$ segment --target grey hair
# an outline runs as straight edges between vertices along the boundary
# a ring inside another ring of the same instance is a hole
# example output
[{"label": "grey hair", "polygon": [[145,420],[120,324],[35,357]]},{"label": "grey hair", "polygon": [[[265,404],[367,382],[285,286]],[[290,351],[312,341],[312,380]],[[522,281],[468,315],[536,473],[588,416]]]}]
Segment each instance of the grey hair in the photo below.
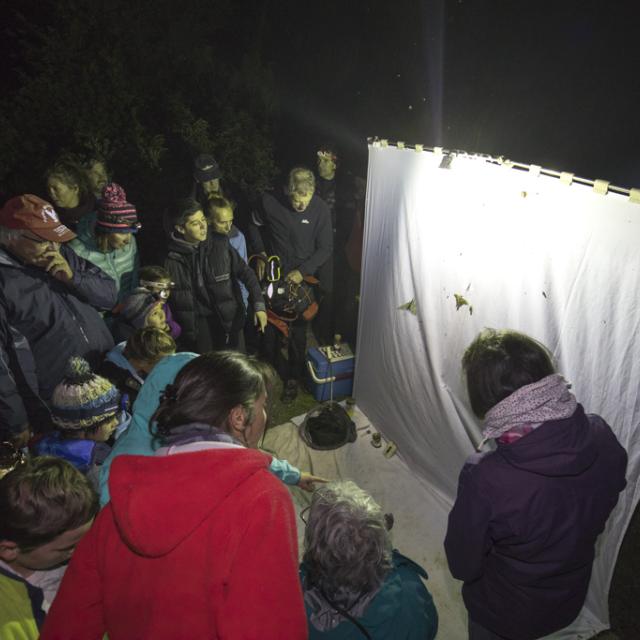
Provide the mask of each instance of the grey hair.
[{"label": "grey hair", "polygon": [[0,225],[0,246],[7,246],[20,237],[23,231],[19,229],[11,229]]},{"label": "grey hair", "polygon": [[315,177],[312,171],[304,167],[294,167],[289,173],[287,190],[288,194],[298,193],[301,194],[307,194],[315,191]]},{"label": "grey hair", "polygon": [[316,587],[320,592],[338,605],[348,609],[360,598],[378,588],[391,567],[392,546],[390,535],[386,528],[381,508],[368,493],[361,489],[353,481],[331,482],[314,492],[305,534],[305,550],[303,560],[307,567],[307,588]]}]

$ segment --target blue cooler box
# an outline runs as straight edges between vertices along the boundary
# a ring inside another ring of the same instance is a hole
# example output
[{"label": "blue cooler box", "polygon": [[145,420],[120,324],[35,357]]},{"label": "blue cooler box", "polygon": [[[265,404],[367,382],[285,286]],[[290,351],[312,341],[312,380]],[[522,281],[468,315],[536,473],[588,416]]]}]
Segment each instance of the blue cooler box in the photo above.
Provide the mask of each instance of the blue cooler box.
[{"label": "blue cooler box", "polygon": [[331,378],[333,378],[333,398],[352,395],[355,358],[348,344],[341,344],[340,354],[334,353],[331,347],[309,348],[307,352],[307,368],[309,388],[315,399],[320,402],[329,400],[331,396]]}]

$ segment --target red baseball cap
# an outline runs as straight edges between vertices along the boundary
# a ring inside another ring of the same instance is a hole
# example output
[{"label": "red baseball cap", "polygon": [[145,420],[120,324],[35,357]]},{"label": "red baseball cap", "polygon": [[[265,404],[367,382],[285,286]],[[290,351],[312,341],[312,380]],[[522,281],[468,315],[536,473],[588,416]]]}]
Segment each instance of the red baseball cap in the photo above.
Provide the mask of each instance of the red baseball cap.
[{"label": "red baseball cap", "polygon": [[67,242],[76,238],[76,234],[63,224],[51,204],[32,194],[27,194],[10,198],[0,210],[0,225],[10,229],[21,230],[28,230],[45,240],[61,243]]}]

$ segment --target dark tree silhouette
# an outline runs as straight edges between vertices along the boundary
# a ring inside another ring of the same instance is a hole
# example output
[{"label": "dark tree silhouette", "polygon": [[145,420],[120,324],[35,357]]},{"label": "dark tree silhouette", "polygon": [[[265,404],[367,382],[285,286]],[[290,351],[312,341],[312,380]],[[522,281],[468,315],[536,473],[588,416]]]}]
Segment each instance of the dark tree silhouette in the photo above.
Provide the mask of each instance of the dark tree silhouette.
[{"label": "dark tree silhouette", "polygon": [[12,14],[13,38],[24,48],[13,71],[18,88],[0,99],[0,179],[6,191],[43,191],[42,173],[52,158],[62,151],[98,153],[105,155],[118,178],[131,190],[131,198],[148,210],[167,205],[167,199],[183,191],[190,172],[191,157],[198,152],[212,152],[222,161],[225,177],[249,194],[265,189],[274,173],[270,124],[275,106],[271,75],[260,60],[258,20],[254,30],[251,14],[238,15],[241,7],[252,8],[253,2],[235,3],[230,0],[158,0],[135,3],[125,0],[61,0],[31,8],[31,15]]}]

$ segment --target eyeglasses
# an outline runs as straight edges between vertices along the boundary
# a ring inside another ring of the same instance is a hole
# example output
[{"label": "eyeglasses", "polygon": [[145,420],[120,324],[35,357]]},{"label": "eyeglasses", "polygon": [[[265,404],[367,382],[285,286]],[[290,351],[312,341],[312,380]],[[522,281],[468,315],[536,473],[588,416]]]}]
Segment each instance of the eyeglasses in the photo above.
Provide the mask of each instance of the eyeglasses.
[{"label": "eyeglasses", "polygon": [[20,234],[20,237],[24,238],[36,244],[43,244],[51,242],[51,241],[43,239],[44,238],[34,238],[30,236],[24,234]]},{"label": "eyeglasses", "polygon": [[301,510],[299,514],[300,518],[305,525],[307,524],[307,515],[310,509],[310,505],[308,506],[302,510]]}]

